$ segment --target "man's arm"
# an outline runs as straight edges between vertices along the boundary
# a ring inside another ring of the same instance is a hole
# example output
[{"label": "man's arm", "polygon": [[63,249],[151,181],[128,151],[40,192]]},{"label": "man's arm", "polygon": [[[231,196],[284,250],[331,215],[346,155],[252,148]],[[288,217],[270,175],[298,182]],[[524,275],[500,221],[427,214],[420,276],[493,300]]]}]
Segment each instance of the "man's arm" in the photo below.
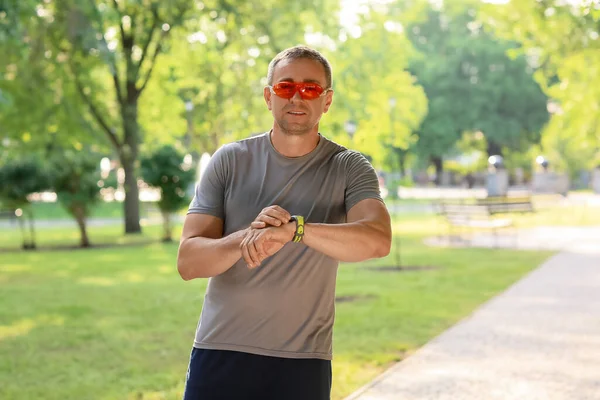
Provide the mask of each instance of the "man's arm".
[{"label": "man's arm", "polygon": [[186,216],[177,257],[177,265],[179,273],[184,280],[212,277],[221,274],[233,266],[242,256],[240,246],[249,229],[244,229],[223,237],[223,220],[212,215],[191,213]]},{"label": "man's arm", "polygon": [[303,241],[306,245],[339,261],[348,262],[358,262],[373,258],[385,257],[389,254],[392,240],[390,216],[385,206],[381,201],[374,199],[366,199],[359,202],[348,211],[346,224],[306,224]]},{"label": "man's arm", "polygon": [[[357,262],[388,255],[391,247],[391,224],[389,214],[385,206],[381,201],[374,199],[364,199],[351,208],[347,215],[347,224],[322,224],[310,223],[305,225],[303,242],[308,246],[329,256],[339,261],[348,262]],[[251,225],[253,232],[242,244],[243,256],[248,264],[252,264],[254,260],[259,259],[259,265],[266,256],[266,252],[263,248],[264,243],[274,234],[266,234],[261,237],[257,233],[270,224],[272,219],[277,217],[275,212],[270,208],[266,208]],[[295,229],[295,223],[291,222],[280,226],[264,229],[274,233],[282,231],[278,241],[290,241]]]}]

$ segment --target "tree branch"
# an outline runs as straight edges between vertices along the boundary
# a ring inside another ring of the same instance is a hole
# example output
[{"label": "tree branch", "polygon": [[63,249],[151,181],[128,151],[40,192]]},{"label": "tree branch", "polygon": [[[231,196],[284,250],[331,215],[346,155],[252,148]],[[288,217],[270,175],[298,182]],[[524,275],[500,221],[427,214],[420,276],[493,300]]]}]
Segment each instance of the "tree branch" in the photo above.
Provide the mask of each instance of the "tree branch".
[{"label": "tree branch", "polygon": [[122,43],[124,43],[126,37],[124,28],[122,20],[122,15],[119,9],[118,5],[117,0],[113,0],[113,5],[116,12],[119,17],[119,25]]},{"label": "tree branch", "polygon": [[101,41],[109,53],[109,66],[111,69],[111,73],[116,91],[117,97],[119,104],[123,104],[124,100],[120,82],[118,74],[118,70],[114,56],[109,50],[108,45],[104,36],[104,21],[100,13],[94,4],[93,0],[90,0],[91,4],[93,10],[95,10],[95,14],[97,21],[100,25]]},{"label": "tree branch", "polygon": [[[150,63],[150,66],[141,86],[137,90],[137,96],[139,97],[147,85],[149,81],[155,66],[157,58],[162,48],[162,44],[164,40],[173,29],[177,26],[182,23],[184,16],[189,7],[181,7],[178,14],[173,20],[168,31],[163,31],[159,39],[158,39],[156,47]],[[141,67],[141,63],[140,61],[139,67]]]},{"label": "tree branch", "polygon": [[66,48],[62,46],[54,36],[48,35],[49,39],[58,50],[67,54],[67,64],[71,73],[73,76],[78,91],[101,127],[106,133],[110,141],[115,147],[116,149],[120,149],[122,146],[117,137],[113,131],[102,117],[98,110],[90,98],[86,95],[76,70],[75,66],[71,57],[72,56]]},{"label": "tree branch", "polygon": [[156,64],[156,60],[161,50],[162,46],[162,40],[167,36],[167,32],[163,32],[156,46],[156,48],[151,60],[149,69],[143,81],[143,83],[141,87],[137,89],[137,94],[138,96],[142,93],[149,81],[153,71],[154,67]]},{"label": "tree branch", "polygon": [[112,129],[108,125],[91,99],[86,95],[82,84],[79,78],[72,60],[69,57],[69,66],[72,74],[78,91],[82,97],[84,101],[89,107],[92,114],[96,119],[99,124],[107,134],[111,142],[115,147],[117,149],[121,148],[121,144]]},{"label": "tree branch", "polygon": [[152,25],[146,41],[143,46],[142,53],[141,57],[137,66],[137,70],[138,74],[141,69],[142,64],[147,54],[149,46],[154,36],[154,34],[159,23],[159,18],[158,13],[156,7],[152,7],[153,20]]}]

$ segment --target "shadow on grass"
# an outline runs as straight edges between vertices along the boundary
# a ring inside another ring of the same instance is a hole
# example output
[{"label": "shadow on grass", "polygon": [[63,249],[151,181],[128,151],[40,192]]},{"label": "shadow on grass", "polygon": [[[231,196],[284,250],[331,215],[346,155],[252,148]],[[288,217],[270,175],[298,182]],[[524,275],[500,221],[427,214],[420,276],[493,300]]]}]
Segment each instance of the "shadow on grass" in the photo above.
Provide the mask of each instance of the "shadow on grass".
[{"label": "shadow on grass", "polygon": [[[165,243],[163,241],[155,239],[147,239],[129,243],[108,242],[106,243],[93,244],[87,247],[81,247],[80,245],[68,244],[47,245],[39,246],[34,249],[25,250],[19,247],[0,247],[0,253],[23,253],[34,254],[38,252],[54,251],[79,250],[115,249],[121,248],[142,247],[150,244]],[[168,243],[174,243],[173,241]]]}]

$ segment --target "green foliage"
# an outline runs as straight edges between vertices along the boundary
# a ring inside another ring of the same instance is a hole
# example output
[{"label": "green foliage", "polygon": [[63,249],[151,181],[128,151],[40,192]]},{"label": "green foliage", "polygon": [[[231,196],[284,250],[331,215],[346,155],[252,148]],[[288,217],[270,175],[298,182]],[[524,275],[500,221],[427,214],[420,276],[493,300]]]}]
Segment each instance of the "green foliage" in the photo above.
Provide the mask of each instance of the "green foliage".
[{"label": "green foliage", "polygon": [[88,216],[92,206],[99,200],[99,194],[100,188],[98,184],[100,177],[98,168],[100,157],[96,155],[85,152],[78,152],[67,150],[59,155],[55,155],[52,161],[52,186],[57,195],[58,200],[65,208],[73,213],[77,210],[82,210],[84,218]]},{"label": "green foliage", "polygon": [[4,205],[16,208],[25,206],[29,204],[28,196],[33,193],[43,191],[49,188],[50,183],[49,178],[41,161],[37,156],[29,156],[21,158],[9,160],[6,164],[0,167],[0,196],[0,200]]},{"label": "green foliage", "polygon": [[34,217],[28,196],[34,193],[46,190],[50,187],[49,177],[42,160],[35,154],[19,158],[10,158],[7,156],[4,161],[6,163],[0,167],[0,207],[5,208],[14,209],[21,208],[25,215],[29,221],[30,229],[29,238],[23,228],[23,217],[19,217],[22,236],[22,249],[34,249],[36,245],[34,223]]},{"label": "green foliage", "polygon": [[86,247],[90,245],[86,229],[86,219],[90,214],[92,207],[98,202],[100,188],[98,183],[101,179],[99,169],[100,157],[90,152],[76,152],[71,150],[67,150],[59,154],[54,155],[51,168],[52,174],[52,186],[57,195],[58,202],[74,217],[80,229],[81,239],[80,243],[82,247]]},{"label": "green foliage", "polygon": [[475,17],[478,5],[464,2],[460,6],[456,3],[441,9],[421,8],[425,15],[413,21],[407,21],[407,33],[420,55],[411,60],[410,70],[424,88],[429,100],[429,111],[418,132],[418,142],[416,148],[423,158],[444,156],[452,149],[465,131],[482,131],[492,148],[508,147],[512,149],[524,150],[532,143],[539,142],[539,132],[547,120],[546,98],[533,77],[533,71],[523,56],[511,60],[505,53],[515,45],[500,41],[482,29]]},{"label": "green foliage", "polygon": [[[406,69],[414,50],[399,26],[390,21],[387,16],[375,10],[361,16],[361,34],[358,38],[344,31],[338,48],[331,56],[331,61],[334,71],[334,101],[331,112],[323,118],[322,130],[339,142],[371,156],[376,167],[383,168],[392,149],[407,150],[414,141],[412,134],[420,124],[427,111],[427,99],[422,87],[415,83],[414,78]],[[353,122],[356,126],[356,132],[352,135],[346,131],[347,122]]]},{"label": "green foliage", "polygon": [[141,162],[141,167],[143,179],[151,186],[160,189],[161,197],[157,204],[163,216],[163,241],[172,241],[172,228],[170,215],[189,204],[190,199],[186,196],[186,192],[193,183],[195,178],[195,172],[191,165],[184,165],[183,161],[184,156],[171,146],[163,146],[148,157],[143,158]]},{"label": "green foliage", "polygon": [[144,180],[149,185],[160,189],[161,193],[161,198],[158,202],[158,206],[162,211],[171,213],[179,210],[188,204],[190,200],[186,195],[188,188],[194,183],[195,175],[194,169],[186,167],[183,163],[183,155],[171,146],[164,146],[148,157],[141,159],[141,173]]},{"label": "green foliage", "polygon": [[544,152],[558,170],[568,171],[572,176],[580,169],[594,168],[600,148],[600,39],[600,3],[594,1],[568,2],[557,0],[544,0],[542,1],[512,1],[502,6],[485,6],[480,18],[497,36],[520,43],[520,47],[513,50],[515,55],[524,54],[541,68],[536,74],[536,78],[548,96],[552,98],[550,108],[553,113],[551,121],[544,131],[542,143]]},{"label": "green foliage", "polygon": [[[280,50],[305,42],[305,35],[317,32],[325,35],[330,31],[332,37],[337,36],[338,28],[334,20],[325,16],[335,13],[339,5],[337,1],[327,0],[308,1],[252,0],[248,1],[236,1],[216,7],[210,12],[201,13],[196,19],[187,21],[185,29],[175,33],[170,52],[160,59],[156,69],[157,79],[148,88],[148,95],[141,98],[142,114],[153,118],[142,118],[143,129],[149,135],[158,132],[171,132],[181,137],[188,133],[192,136],[189,151],[198,154],[206,152],[212,153],[224,142],[244,138],[256,133],[268,130],[273,122],[264,102],[263,91],[266,81],[268,63]],[[146,150],[151,151],[165,144],[172,143],[162,134],[152,143],[148,143]],[[169,119],[156,118],[170,109]],[[189,112],[185,110],[185,104],[188,100],[194,108]],[[189,118],[191,123],[188,127],[185,120]]]}]

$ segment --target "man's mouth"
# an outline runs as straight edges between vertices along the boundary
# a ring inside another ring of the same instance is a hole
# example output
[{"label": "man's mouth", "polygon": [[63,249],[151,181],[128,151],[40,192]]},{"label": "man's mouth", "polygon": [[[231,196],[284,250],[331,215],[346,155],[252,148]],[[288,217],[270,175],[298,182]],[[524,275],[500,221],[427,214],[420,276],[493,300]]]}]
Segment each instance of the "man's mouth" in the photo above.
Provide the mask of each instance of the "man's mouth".
[{"label": "man's mouth", "polygon": [[303,115],[307,114],[305,112],[297,111],[288,111],[288,114],[295,115]]}]

